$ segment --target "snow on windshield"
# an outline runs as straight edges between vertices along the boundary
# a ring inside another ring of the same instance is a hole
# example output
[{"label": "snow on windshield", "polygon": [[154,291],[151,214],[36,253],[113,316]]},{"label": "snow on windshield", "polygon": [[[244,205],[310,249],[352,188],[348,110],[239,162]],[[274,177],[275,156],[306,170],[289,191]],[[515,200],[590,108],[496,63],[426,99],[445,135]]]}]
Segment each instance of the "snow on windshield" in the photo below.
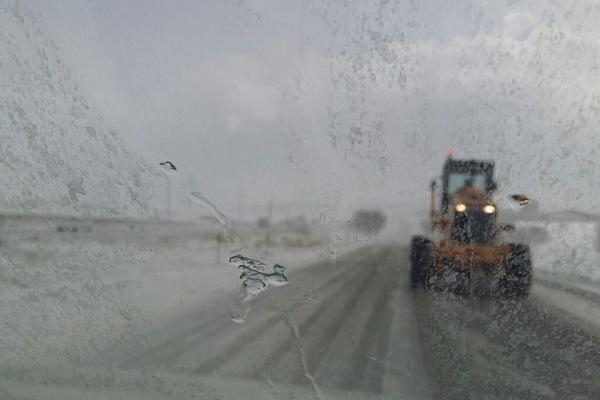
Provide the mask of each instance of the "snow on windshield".
[{"label": "snow on windshield", "polygon": [[[600,63],[600,8],[591,0],[575,2],[414,1],[220,0],[164,2],[0,0],[0,309],[0,393],[2,398],[85,398],[412,399],[600,399],[600,210],[597,173],[600,169],[598,70]],[[448,160],[484,160],[494,168],[495,191],[483,190],[483,213],[451,218],[444,210],[457,188],[469,183],[482,190],[486,183],[475,161],[449,177],[448,200],[434,189]]]}]

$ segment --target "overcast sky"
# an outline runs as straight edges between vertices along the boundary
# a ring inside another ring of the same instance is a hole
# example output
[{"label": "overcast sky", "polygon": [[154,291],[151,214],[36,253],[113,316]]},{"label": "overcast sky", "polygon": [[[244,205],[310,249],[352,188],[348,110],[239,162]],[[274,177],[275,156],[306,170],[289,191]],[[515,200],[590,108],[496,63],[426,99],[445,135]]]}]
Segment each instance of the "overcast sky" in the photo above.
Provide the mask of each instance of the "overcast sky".
[{"label": "overcast sky", "polygon": [[600,170],[599,89],[600,10],[590,1],[549,3],[544,1],[456,1],[228,0],[37,0],[48,28],[65,53],[66,60],[107,119],[108,124],[117,128],[127,143],[152,162],[170,158],[181,166],[179,178],[231,210],[241,192],[247,202],[307,200],[331,204],[374,204],[378,202],[423,203],[430,178],[439,173],[447,150],[453,150],[457,157],[495,158],[503,192],[527,192],[551,210],[570,207],[599,211],[597,175]]}]

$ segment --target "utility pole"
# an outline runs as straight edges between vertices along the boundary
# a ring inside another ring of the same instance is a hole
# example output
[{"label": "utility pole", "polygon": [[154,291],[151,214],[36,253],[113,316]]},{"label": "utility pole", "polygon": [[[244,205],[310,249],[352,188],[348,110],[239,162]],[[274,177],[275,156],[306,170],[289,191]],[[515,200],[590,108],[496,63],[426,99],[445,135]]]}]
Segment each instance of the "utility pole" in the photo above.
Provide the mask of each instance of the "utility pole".
[{"label": "utility pole", "polygon": [[167,208],[166,206],[167,211],[166,215],[167,219],[171,219],[171,179],[169,174],[166,174],[167,184],[167,195],[166,202]]},{"label": "utility pole", "polygon": [[166,200],[166,219],[171,219],[171,174],[178,170],[177,169],[176,166],[170,161],[159,162],[161,169],[164,173],[167,181]]},{"label": "utility pole", "polygon": [[270,232],[272,224],[272,223],[273,202],[272,197],[269,201],[267,219],[267,229],[265,238],[265,242],[268,247],[271,243],[271,237]]},{"label": "utility pole", "polygon": [[273,201],[272,197],[269,201],[268,209],[268,213],[267,217],[270,225],[272,221],[273,205]]},{"label": "utility pole", "polygon": [[243,193],[240,191],[238,191],[237,200],[237,217],[238,221],[241,221],[242,219],[242,209],[243,197]]}]

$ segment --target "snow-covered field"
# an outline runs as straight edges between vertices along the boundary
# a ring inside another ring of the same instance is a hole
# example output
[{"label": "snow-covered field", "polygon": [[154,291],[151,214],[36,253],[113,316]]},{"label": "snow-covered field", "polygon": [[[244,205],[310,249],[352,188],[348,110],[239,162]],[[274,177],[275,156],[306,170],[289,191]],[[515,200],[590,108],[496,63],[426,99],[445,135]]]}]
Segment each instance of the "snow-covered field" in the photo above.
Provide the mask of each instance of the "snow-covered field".
[{"label": "snow-covered field", "polygon": [[97,358],[111,347],[136,343],[143,347],[142,333],[146,334],[168,321],[220,300],[219,308],[225,313],[233,312],[241,288],[238,270],[226,261],[236,252],[264,261],[269,269],[275,262],[285,266],[288,273],[324,258],[335,258],[336,254],[366,242],[343,240],[343,235],[337,235],[337,240],[324,239],[318,235],[320,242],[308,247],[283,246],[278,235],[271,236],[272,246],[259,246],[264,234],[250,230],[243,234],[245,245],[242,249],[226,242],[220,244],[215,240],[220,230],[189,224],[137,224],[80,225],[78,232],[59,232],[44,222],[38,229],[24,230],[3,228],[0,235],[0,306],[2,310],[0,328],[0,367],[11,368],[51,365],[55,367],[102,364],[111,360]]}]

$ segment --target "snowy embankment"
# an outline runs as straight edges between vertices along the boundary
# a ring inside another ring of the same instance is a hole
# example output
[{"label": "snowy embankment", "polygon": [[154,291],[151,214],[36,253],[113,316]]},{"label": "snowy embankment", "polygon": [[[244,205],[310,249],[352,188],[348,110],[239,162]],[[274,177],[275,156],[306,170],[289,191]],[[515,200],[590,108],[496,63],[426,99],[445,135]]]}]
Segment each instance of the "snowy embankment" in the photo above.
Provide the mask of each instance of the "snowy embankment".
[{"label": "snowy embankment", "polygon": [[536,267],[541,270],[569,276],[576,280],[583,278],[592,280],[600,281],[600,242],[598,224],[594,222],[586,223],[578,222],[549,223],[544,225],[528,224],[546,232],[547,238],[541,237],[537,242],[532,243],[532,250]]},{"label": "snowy embankment", "polygon": [[587,330],[595,333],[600,337],[600,286],[597,282],[585,283],[577,280],[573,280],[559,274],[549,273],[542,271],[537,271],[535,282],[532,288],[532,297],[536,298],[544,302],[544,304],[554,307],[569,315]]},{"label": "snowy embankment", "polygon": [[584,325],[600,335],[600,242],[598,224],[594,222],[585,223],[579,222],[573,223],[552,223],[536,227],[547,231],[547,238],[531,245],[536,271],[535,284],[532,290],[532,294],[546,303],[574,317]]},{"label": "snowy embankment", "polygon": [[504,235],[506,240],[512,242],[524,242],[530,245],[533,261],[534,271],[538,271],[557,275],[573,283],[584,281],[595,285],[600,284],[600,226],[598,222],[593,220],[589,222],[557,221],[549,221],[526,221],[516,222],[516,232]]},{"label": "snowy embankment", "polygon": [[532,297],[558,309],[562,312],[568,314],[587,328],[600,334],[600,243],[598,223],[594,221],[588,222],[523,222],[517,223],[517,230],[511,239],[525,241],[530,244],[533,259],[534,273],[534,284],[532,290]]}]

